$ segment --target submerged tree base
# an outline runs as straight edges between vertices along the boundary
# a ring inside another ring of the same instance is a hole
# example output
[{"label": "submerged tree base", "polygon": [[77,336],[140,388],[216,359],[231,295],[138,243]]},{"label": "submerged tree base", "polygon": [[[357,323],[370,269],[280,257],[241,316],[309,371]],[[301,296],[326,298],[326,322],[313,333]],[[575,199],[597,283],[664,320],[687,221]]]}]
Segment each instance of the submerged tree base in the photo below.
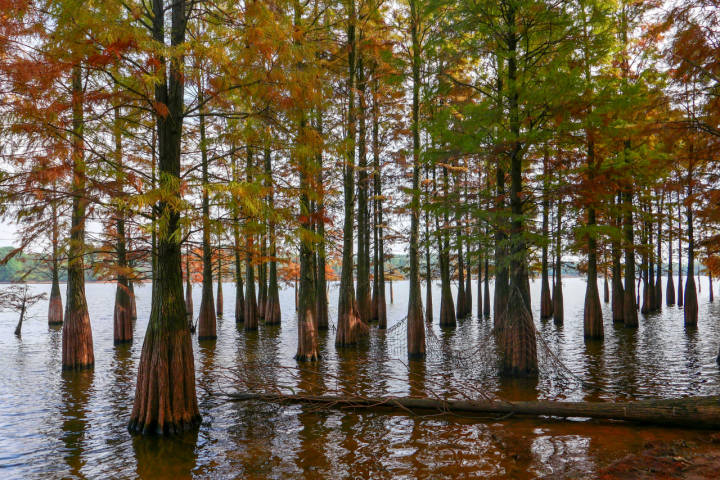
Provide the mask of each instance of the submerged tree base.
[{"label": "submerged tree base", "polygon": [[128,428],[131,433],[168,435],[180,433],[197,427],[201,422],[195,389],[194,365],[190,335],[186,329],[173,332],[156,332],[150,326],[143,346],[138,373],[135,400]]}]

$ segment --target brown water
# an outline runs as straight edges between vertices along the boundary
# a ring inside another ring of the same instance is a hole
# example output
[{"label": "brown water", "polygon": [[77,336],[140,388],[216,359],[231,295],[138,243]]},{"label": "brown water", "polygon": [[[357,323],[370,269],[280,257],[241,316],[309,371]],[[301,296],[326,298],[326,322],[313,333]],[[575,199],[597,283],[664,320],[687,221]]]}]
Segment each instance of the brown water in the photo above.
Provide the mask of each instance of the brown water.
[{"label": "brown water", "polygon": [[[335,350],[333,333],[321,333],[322,362],[295,375],[286,367],[295,367],[296,332],[292,289],[281,292],[283,323],[281,327],[261,327],[258,332],[247,333],[235,326],[232,283],[226,285],[225,319],[218,322],[218,341],[199,345],[194,341],[198,393],[203,422],[198,432],[174,439],[131,437],[125,428],[132,404],[136,369],[149,311],[150,285],[137,287],[138,318],[133,346],[112,346],[113,284],[89,284],[87,294],[93,329],[96,364],[91,372],[65,373],[61,371],[61,330],[47,328],[44,304],[24,326],[22,340],[13,335],[16,317],[0,312],[0,478],[406,478],[449,478],[485,476],[499,478],[592,478],[596,469],[655,440],[703,440],[708,433],[577,420],[570,422],[547,419],[473,419],[460,416],[417,416],[363,411],[319,410],[305,406],[226,401],[221,393],[237,388],[227,368],[257,369],[281,384],[296,382],[298,388],[333,389],[339,381],[341,387],[370,394],[399,394],[437,393],[445,383],[454,389],[470,386],[483,394],[503,398],[625,399],[720,394],[720,377],[715,360],[720,334],[720,306],[707,301],[707,279],[703,279],[699,326],[691,331],[684,328],[681,308],[664,308],[661,314],[640,318],[640,328],[634,331],[613,325],[605,304],[605,341],[586,344],[582,336],[583,279],[565,279],[566,323],[561,327],[537,320],[538,282],[532,285],[537,327],[549,348],[572,373],[563,372],[541,347],[541,376],[537,383],[499,381],[493,373],[494,346],[488,321],[474,318],[461,321],[455,330],[445,332],[434,326],[435,339],[426,362],[407,363],[404,357],[404,327],[386,334],[373,329],[367,344],[339,353]],[[395,283],[395,304],[388,309],[390,327],[405,316],[406,283]],[[337,294],[337,286],[330,289],[332,318]],[[33,289],[49,291],[49,285],[36,285]],[[200,288],[194,288],[195,302],[199,302]]]}]

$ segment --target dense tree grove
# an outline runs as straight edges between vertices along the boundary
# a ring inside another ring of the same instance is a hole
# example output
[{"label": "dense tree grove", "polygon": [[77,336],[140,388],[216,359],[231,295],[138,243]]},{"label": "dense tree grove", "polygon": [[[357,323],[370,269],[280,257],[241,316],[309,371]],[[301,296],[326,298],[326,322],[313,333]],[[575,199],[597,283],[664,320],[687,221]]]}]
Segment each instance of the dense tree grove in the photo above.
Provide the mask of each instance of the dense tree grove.
[{"label": "dense tree grove", "polygon": [[[246,330],[292,321],[292,312],[280,311],[278,290],[283,282],[297,284],[297,361],[319,362],[318,337],[332,325],[338,350],[359,343],[371,328],[387,329],[386,286],[401,272],[389,261],[393,250],[407,253],[407,301],[407,355],[412,360],[426,356],[426,321],[451,329],[471,314],[492,322],[498,342],[500,375],[538,376],[538,350],[530,293],[530,277],[541,278],[540,317],[563,323],[563,264],[571,257],[587,280],[583,319],[586,341],[604,338],[602,301],[611,303],[612,320],[635,329],[647,314],[681,303],[687,328],[698,324],[696,271],[720,274],[718,151],[720,132],[720,5],[717,0],[666,2],[658,0],[316,0],[79,2],[75,0],[11,0],[0,3],[0,213],[19,230],[20,246],[3,251],[3,264],[30,257],[44,266],[52,283],[48,322],[62,325],[63,369],[89,369],[95,364],[84,282],[90,276],[117,281],[114,316],[115,343],[133,342],[134,282],[152,281],[152,310],[142,349],[130,430],[169,433],[193,427],[199,421],[191,337],[197,326],[198,342],[217,339],[216,321],[223,315],[223,281],[235,284],[235,321]],[[328,309],[328,281],[339,279],[338,308]],[[192,283],[201,283],[202,302],[192,306]],[[67,304],[62,309],[60,277],[67,280]],[[432,299],[431,282],[441,283],[441,297]],[[439,318],[432,318],[432,303],[439,304]]]}]

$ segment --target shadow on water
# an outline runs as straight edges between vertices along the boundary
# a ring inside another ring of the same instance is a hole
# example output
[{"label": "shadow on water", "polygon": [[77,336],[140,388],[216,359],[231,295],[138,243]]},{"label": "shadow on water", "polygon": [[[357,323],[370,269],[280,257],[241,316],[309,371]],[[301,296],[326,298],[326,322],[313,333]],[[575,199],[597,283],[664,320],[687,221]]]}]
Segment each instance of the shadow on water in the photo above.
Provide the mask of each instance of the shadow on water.
[{"label": "shadow on water", "polygon": [[62,397],[61,409],[62,425],[63,458],[68,466],[71,476],[79,478],[86,478],[82,471],[87,462],[85,456],[86,450],[84,443],[87,434],[88,422],[87,418],[88,408],[88,403],[94,378],[93,369],[78,371],[63,371],[61,387]]}]

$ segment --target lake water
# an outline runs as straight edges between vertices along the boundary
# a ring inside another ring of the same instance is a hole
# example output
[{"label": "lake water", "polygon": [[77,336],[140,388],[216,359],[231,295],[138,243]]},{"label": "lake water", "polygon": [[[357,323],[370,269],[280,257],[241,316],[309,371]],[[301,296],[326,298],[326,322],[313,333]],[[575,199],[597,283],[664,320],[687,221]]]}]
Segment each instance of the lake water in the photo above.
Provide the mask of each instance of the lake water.
[{"label": "lake water", "polygon": [[[609,305],[604,303],[605,340],[587,343],[583,339],[582,314],[585,285],[583,278],[564,279],[565,325],[539,320],[539,281],[532,284],[535,323],[541,335],[541,375],[538,382],[500,381],[494,374],[495,347],[490,332],[492,321],[474,318],[459,321],[457,329],[442,331],[434,324],[426,362],[406,362],[403,326],[388,333],[372,328],[369,340],[356,348],[335,351],[333,331],[320,333],[321,361],[298,372],[293,358],[297,344],[293,289],[281,290],[282,325],[248,333],[234,323],[234,285],[224,284],[225,318],[218,321],[218,341],[200,343],[193,337],[199,402],[203,423],[197,432],[170,439],[129,436],[126,427],[133,399],[137,366],[150,308],[150,285],[136,285],[138,318],[132,346],[113,346],[112,319],[114,284],[87,284],[87,296],[93,331],[96,364],[93,371],[64,374],[61,369],[61,328],[48,328],[45,303],[25,322],[21,340],[13,335],[16,314],[0,313],[0,478],[413,478],[449,478],[485,476],[499,478],[592,478],[597,468],[657,440],[703,440],[706,432],[577,420],[572,422],[543,419],[474,419],[461,416],[414,415],[367,411],[323,410],[306,406],[227,401],[222,393],[238,390],[235,371],[281,385],[295,382],[299,390],[343,389],[370,394],[440,394],[445,384],[450,392],[466,388],[483,395],[507,399],[630,399],[720,394],[720,377],[715,358],[720,340],[720,305],[707,302],[707,279],[703,278],[698,329],[685,330],[681,308],[664,306],[662,313],[640,317],[640,328],[632,331],[612,324]],[[395,304],[388,303],[389,327],[405,318],[407,283],[394,283]],[[337,285],[330,287],[330,321],[335,321]],[[439,318],[439,285],[434,286],[435,321]],[[194,285],[195,312],[199,306],[200,286]],[[34,285],[33,290],[49,292],[50,285]]]}]

